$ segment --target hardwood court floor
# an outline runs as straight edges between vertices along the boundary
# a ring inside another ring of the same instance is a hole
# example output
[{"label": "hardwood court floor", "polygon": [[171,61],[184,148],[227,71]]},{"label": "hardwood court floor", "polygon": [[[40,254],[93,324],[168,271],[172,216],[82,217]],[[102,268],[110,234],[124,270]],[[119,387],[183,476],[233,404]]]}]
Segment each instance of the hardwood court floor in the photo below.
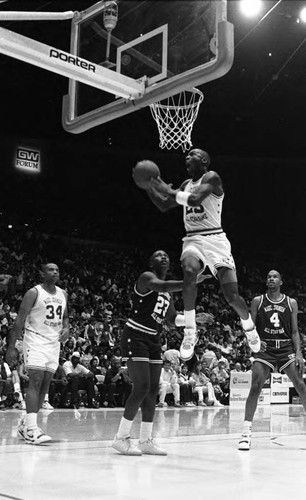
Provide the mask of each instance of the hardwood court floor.
[{"label": "hardwood court floor", "polygon": [[[166,457],[150,456],[132,457],[120,455],[110,446],[122,414],[122,409],[76,410],[58,410],[41,412],[39,424],[54,440],[49,444],[38,446],[26,445],[17,439],[17,425],[21,412],[17,410],[7,410],[0,413],[0,499],[37,500],[84,500],[88,499],[119,500],[202,500],[206,499],[247,500],[277,500],[290,499],[301,500],[306,498],[306,446],[305,419],[301,405],[274,405],[258,407],[253,427],[252,449],[248,452],[237,451],[237,442],[240,435],[244,409],[199,407],[182,409],[156,409],[155,433],[159,442],[169,452]],[[132,438],[138,438],[140,419],[139,413],[132,429]]]}]

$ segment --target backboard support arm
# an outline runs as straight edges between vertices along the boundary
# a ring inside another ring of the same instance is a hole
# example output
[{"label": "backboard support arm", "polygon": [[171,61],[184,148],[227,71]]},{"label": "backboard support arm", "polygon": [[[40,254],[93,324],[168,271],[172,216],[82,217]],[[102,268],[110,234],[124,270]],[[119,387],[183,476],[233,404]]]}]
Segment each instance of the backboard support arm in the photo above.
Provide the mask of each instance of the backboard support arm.
[{"label": "backboard support arm", "polygon": [[144,92],[145,79],[135,80],[129,77],[116,73],[115,79],[113,71],[82,58],[61,50],[8,30],[4,28],[0,28],[0,52],[6,55],[20,60],[66,77],[70,79],[75,80],[129,100],[143,96]]},{"label": "backboard support arm", "polygon": [[30,20],[28,21],[45,20],[49,21],[54,20],[68,20],[73,18],[74,16],[80,14],[76,11],[54,12],[41,12],[13,11],[2,11],[0,14],[0,21],[23,21]]}]

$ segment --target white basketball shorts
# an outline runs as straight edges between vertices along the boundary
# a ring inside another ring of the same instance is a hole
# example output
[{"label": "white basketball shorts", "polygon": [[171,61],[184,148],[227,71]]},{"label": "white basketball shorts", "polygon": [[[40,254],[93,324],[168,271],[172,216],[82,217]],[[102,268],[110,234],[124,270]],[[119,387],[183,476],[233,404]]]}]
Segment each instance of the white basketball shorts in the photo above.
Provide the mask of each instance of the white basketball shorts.
[{"label": "white basketball shorts", "polygon": [[50,372],[54,374],[59,364],[60,342],[49,344],[47,345],[39,341],[39,338],[36,342],[24,340],[23,345],[23,351],[25,367],[28,369],[41,370]]},{"label": "white basketball shorts", "polygon": [[231,251],[231,245],[224,232],[219,234],[187,236],[183,238],[183,245],[181,257],[181,261],[187,254],[193,255],[201,261],[203,265],[203,271],[207,265],[215,278],[219,268],[224,267],[234,270],[236,270],[235,263]]}]

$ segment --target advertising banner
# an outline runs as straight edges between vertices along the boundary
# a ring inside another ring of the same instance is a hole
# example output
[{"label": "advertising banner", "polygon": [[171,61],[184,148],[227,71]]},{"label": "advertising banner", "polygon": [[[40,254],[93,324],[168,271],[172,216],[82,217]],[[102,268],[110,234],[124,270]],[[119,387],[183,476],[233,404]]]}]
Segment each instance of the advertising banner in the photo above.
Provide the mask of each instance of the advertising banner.
[{"label": "advertising banner", "polygon": [[289,403],[289,387],[288,378],[285,376],[278,373],[272,373],[271,376],[271,403]]},{"label": "advertising banner", "polygon": [[240,407],[244,406],[250,390],[251,384],[252,372],[231,372],[230,377],[230,406],[235,407]]}]

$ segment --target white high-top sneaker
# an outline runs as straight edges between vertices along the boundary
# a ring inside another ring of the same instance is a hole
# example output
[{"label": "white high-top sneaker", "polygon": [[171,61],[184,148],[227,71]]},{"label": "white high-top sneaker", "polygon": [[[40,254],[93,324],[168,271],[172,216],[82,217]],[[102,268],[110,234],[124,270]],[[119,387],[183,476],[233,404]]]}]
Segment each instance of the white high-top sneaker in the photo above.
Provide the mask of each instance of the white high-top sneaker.
[{"label": "white high-top sneaker", "polygon": [[139,441],[138,447],[141,451],[143,454],[156,455],[163,455],[163,456],[167,455],[167,451],[166,450],[161,448],[155,443],[153,438],[149,438],[149,439],[143,442]]},{"label": "white high-top sneaker", "polygon": [[198,341],[198,337],[195,329],[184,328],[184,337],[182,343],[180,347],[180,358],[181,358],[183,362],[190,360],[193,357],[194,351],[195,346]]},{"label": "white high-top sneaker", "polygon": [[259,352],[261,347],[261,343],[260,338],[254,325],[254,328],[251,330],[247,330],[249,331],[244,330],[250,349],[255,353]]},{"label": "white high-top sneaker", "polygon": [[115,436],[112,446],[115,450],[124,455],[139,456],[143,455],[142,454],[141,450],[133,445],[129,436],[124,438],[117,438],[117,436]]},{"label": "white high-top sneaker", "polygon": [[238,450],[241,450],[246,451],[250,450],[251,444],[251,434],[242,434],[238,445]]}]

